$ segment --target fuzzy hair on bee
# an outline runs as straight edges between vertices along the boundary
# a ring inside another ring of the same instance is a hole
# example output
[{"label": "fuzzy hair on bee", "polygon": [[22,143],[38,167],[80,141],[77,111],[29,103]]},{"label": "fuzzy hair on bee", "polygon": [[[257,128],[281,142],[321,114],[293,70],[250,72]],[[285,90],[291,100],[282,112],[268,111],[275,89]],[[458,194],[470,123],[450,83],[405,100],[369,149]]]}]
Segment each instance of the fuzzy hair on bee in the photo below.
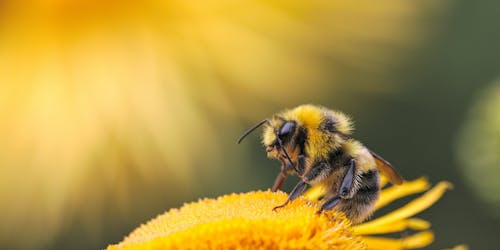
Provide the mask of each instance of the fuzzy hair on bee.
[{"label": "fuzzy hair on bee", "polygon": [[239,144],[248,134],[263,125],[262,143],[266,149],[268,157],[281,161],[281,170],[271,190],[278,190],[289,174],[296,174],[300,177],[300,181],[290,193],[287,201],[283,204],[274,208],[275,210],[285,206],[303,193],[308,185],[324,185],[327,190],[324,198],[324,202],[318,213],[331,209],[336,209],[344,213],[354,223],[360,223],[370,216],[380,192],[380,186],[379,173],[384,174],[393,184],[401,184],[404,180],[394,169],[391,164],[356,140],[351,137],[353,127],[351,118],[342,112],[330,110],[324,107],[313,105],[302,105],[292,109],[284,111],[264,120],[248,130],[238,140]]}]

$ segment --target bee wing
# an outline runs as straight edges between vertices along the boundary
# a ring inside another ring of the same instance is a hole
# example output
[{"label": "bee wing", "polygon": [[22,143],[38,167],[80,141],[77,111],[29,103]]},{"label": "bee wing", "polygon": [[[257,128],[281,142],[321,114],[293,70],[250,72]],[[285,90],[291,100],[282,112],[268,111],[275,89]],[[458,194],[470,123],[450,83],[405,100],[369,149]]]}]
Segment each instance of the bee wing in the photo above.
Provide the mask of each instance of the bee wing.
[{"label": "bee wing", "polygon": [[374,158],[377,166],[377,169],[384,175],[389,178],[390,182],[394,184],[399,185],[403,183],[403,179],[399,173],[394,169],[390,163],[377,154],[371,150],[369,150],[369,151]]}]

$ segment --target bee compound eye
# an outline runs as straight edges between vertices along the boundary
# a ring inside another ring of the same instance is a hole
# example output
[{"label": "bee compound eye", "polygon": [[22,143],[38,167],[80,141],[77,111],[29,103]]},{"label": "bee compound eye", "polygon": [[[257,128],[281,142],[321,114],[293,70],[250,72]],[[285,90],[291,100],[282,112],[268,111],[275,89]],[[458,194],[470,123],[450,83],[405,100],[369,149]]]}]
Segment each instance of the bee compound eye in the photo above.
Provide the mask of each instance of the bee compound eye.
[{"label": "bee compound eye", "polygon": [[295,129],[295,123],[291,122],[287,122],[285,123],[284,123],[279,132],[279,135],[282,136],[289,134]]}]

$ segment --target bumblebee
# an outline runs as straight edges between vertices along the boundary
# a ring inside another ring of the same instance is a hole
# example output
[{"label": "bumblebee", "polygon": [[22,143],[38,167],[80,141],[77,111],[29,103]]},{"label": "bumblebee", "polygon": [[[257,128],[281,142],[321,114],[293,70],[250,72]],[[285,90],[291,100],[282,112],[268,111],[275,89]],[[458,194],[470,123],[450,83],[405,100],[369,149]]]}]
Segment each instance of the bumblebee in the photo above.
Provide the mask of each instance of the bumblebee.
[{"label": "bumblebee", "polygon": [[324,202],[318,212],[320,213],[325,210],[336,209],[342,212],[354,223],[360,223],[372,214],[375,203],[378,198],[380,190],[380,173],[386,176],[394,184],[401,184],[404,180],[396,171],[391,164],[356,140],[350,137],[353,130],[351,118],[341,112],[330,110],[324,107],[312,105],[302,105],[293,109],[285,111],[275,115],[270,119],[265,119],[245,132],[238,140],[238,144],[249,134],[260,126],[264,126],[263,131],[262,142],[266,149],[268,157],[278,159],[281,163],[281,171],[278,175],[272,188],[273,192],[278,190],[289,174],[297,174],[301,179],[290,193],[285,203],[274,208],[274,210],[284,207],[303,193],[308,185],[324,185],[327,191],[323,198]]}]

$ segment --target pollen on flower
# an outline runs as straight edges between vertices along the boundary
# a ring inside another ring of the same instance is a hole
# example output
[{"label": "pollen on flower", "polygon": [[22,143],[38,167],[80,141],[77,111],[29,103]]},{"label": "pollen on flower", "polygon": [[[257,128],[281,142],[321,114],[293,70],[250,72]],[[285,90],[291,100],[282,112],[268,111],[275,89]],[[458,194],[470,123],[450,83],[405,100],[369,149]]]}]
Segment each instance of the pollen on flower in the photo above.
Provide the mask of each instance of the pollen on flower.
[{"label": "pollen on flower", "polygon": [[233,194],[220,197],[216,199],[206,199],[185,205],[179,209],[173,209],[136,229],[119,244],[109,246],[107,250],[128,249],[246,249],[250,248],[275,249],[367,249],[360,236],[355,236],[350,228],[350,223],[343,214],[334,211],[330,211],[321,216],[315,215],[318,208],[316,202],[310,202],[303,198],[298,199],[277,212],[272,211],[273,207],[284,202],[288,196],[284,192],[273,193],[269,191],[257,191],[241,194]]},{"label": "pollen on flower", "polygon": [[[382,207],[399,198],[426,191],[424,194],[401,207],[367,222],[352,226],[350,222],[340,211],[326,211],[320,215],[315,214],[321,203],[316,199],[324,193],[324,187],[314,186],[307,193],[276,212],[271,209],[287,200],[287,195],[282,192],[258,191],[240,194],[225,195],[216,199],[205,199],[185,205],[178,209],[172,209],[138,228],[118,244],[109,246],[107,250],[130,249],[148,249],[152,250],[173,249],[354,249],[376,249],[393,250],[422,248],[432,243],[435,235],[430,231],[431,223],[422,219],[412,217],[437,202],[445,192],[453,186],[444,180],[431,188],[431,184],[423,177],[400,185],[383,188],[375,209]],[[414,234],[401,238],[388,238],[384,234],[403,232],[409,230],[415,231]]]}]

